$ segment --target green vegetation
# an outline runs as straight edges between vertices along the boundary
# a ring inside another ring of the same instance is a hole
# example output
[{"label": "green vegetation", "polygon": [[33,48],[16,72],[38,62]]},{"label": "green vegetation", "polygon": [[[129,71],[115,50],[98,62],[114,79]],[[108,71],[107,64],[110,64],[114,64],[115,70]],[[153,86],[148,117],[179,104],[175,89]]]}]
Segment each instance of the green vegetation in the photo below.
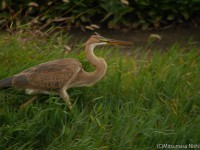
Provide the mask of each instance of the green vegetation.
[{"label": "green vegetation", "polygon": [[100,1],[92,0],[28,0],[24,1],[20,0],[16,1],[8,0],[2,0],[0,3],[0,26],[3,28],[8,27],[13,27],[20,28],[26,26],[30,27],[34,29],[36,28],[42,30],[48,27],[53,26],[61,27],[66,29],[70,29],[72,27],[78,27],[83,30],[88,29],[94,29],[99,26],[100,26],[118,29],[120,28],[137,29],[139,28],[144,30],[152,28],[168,27],[174,25],[184,24],[184,26],[198,26],[200,23],[199,16],[200,18],[200,0],[180,0],[176,1],[172,0],[159,1],[145,0],[98,0]]},{"label": "green vegetation", "polygon": [[[116,50],[107,47],[99,48],[95,51],[98,56],[102,56],[107,60],[109,67],[105,78],[92,87],[75,88],[68,91],[74,104],[72,112],[69,112],[67,107],[62,99],[53,95],[49,96],[42,96],[35,102],[24,109],[20,110],[19,106],[30,98],[21,90],[8,89],[0,91],[0,149],[13,150],[41,150],[86,149],[90,150],[97,149],[135,149],[139,150],[150,149],[156,149],[156,145],[160,143],[179,144],[200,144],[200,133],[199,129],[200,121],[200,82],[199,78],[200,70],[200,65],[199,48],[191,46],[181,50],[177,44],[164,53],[154,51],[148,54],[144,51],[137,52],[134,48],[134,56],[127,58],[120,56]],[[84,56],[84,52],[80,46],[74,48],[74,50],[64,54],[63,48],[68,42],[68,36],[57,34],[47,39],[43,39],[28,35],[22,35],[18,34],[13,36],[5,35],[0,34],[0,79],[10,76],[36,64],[49,60],[66,57],[74,57],[80,60],[85,68],[89,70],[93,69],[87,62]]]}]

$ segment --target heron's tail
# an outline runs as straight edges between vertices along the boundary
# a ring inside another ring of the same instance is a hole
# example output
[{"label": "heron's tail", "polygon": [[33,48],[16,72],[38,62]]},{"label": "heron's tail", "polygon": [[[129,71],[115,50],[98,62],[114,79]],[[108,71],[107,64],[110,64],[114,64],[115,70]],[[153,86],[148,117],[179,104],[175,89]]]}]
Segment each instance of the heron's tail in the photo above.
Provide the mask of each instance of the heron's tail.
[{"label": "heron's tail", "polygon": [[9,77],[11,78],[5,78],[7,79],[0,80],[0,89],[5,88],[7,88],[12,87],[12,83],[13,77]]}]

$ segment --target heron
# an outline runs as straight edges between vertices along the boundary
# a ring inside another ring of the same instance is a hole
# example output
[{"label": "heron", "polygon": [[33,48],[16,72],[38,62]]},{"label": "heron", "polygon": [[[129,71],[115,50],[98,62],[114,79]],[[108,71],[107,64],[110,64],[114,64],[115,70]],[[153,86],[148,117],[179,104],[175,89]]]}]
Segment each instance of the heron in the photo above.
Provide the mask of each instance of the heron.
[{"label": "heron", "polygon": [[[72,110],[72,104],[69,98],[67,91],[70,88],[86,86],[90,86],[94,84],[104,77],[107,69],[107,64],[104,58],[97,57],[93,51],[96,46],[105,45],[128,45],[132,43],[123,41],[106,38],[97,33],[92,35],[91,35],[85,44],[85,51],[87,60],[95,69],[94,71],[90,72],[85,71],[81,64],[77,59],[71,58],[66,58],[45,62],[27,69],[17,74],[7,78],[0,80],[0,89],[13,87],[20,89],[24,89],[26,94],[30,95],[45,94],[50,94],[52,93],[60,96],[65,102],[70,110]],[[25,107],[36,99],[34,96],[32,99],[21,105],[22,109]]]}]

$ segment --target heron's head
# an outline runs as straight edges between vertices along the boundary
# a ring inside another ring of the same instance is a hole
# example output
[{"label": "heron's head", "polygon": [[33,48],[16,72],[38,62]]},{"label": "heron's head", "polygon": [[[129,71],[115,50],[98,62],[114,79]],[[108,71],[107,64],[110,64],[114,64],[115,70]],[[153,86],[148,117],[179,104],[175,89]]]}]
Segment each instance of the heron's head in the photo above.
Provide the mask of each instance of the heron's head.
[{"label": "heron's head", "polygon": [[87,44],[92,44],[93,46],[104,45],[132,45],[132,43],[130,42],[116,40],[103,37],[97,33],[94,34],[96,35],[90,35],[92,36],[88,39]]}]

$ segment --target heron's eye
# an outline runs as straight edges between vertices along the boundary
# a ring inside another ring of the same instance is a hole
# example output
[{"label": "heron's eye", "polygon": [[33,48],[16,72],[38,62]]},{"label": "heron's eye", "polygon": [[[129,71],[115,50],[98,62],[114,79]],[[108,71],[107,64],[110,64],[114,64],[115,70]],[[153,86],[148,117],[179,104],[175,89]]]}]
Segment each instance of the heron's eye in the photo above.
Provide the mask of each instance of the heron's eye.
[{"label": "heron's eye", "polygon": [[101,42],[106,42],[108,40],[104,39],[100,39]]}]

